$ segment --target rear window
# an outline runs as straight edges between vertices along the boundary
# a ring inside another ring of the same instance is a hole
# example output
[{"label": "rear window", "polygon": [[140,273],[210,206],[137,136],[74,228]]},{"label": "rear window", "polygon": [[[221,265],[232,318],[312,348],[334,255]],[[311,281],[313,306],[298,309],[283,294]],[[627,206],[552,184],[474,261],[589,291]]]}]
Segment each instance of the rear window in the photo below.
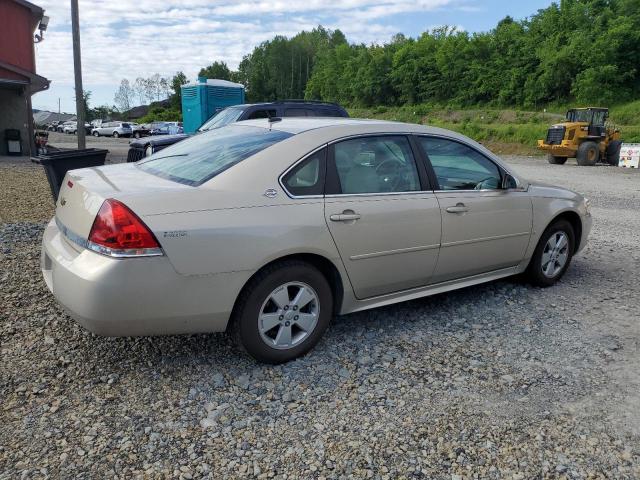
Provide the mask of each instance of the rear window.
[{"label": "rear window", "polygon": [[138,167],[144,171],[167,179],[188,185],[197,186],[209,180],[218,174],[245,159],[275,144],[292,136],[292,133],[247,126],[230,125],[202,133],[177,143],[139,162]]},{"label": "rear window", "polygon": [[128,123],[123,123],[121,124],[122,128],[130,128],[130,124]]}]

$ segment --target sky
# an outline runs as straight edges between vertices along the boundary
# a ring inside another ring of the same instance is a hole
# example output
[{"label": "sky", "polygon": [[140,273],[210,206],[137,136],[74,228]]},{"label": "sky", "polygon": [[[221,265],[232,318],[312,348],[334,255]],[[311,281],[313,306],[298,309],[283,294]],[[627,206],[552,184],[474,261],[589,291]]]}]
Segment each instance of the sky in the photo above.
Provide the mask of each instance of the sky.
[{"label": "sky", "polygon": [[[309,30],[319,25],[332,29],[340,28],[351,43],[384,43],[398,32],[414,37],[434,27],[448,25],[471,32],[488,31],[507,15],[520,20],[551,4],[552,0],[303,0],[116,0],[79,0],[83,82],[84,89],[92,92],[90,105],[114,104],[114,94],[122,78],[127,78],[133,83],[137,77],[148,77],[156,73],[170,78],[178,71],[183,71],[190,80],[195,80],[199,69],[216,61],[224,61],[233,69],[237,67],[243,56],[251,52],[256,45],[277,35],[293,36],[302,30]],[[50,90],[33,95],[33,108],[57,111],[59,101],[62,112],[74,112],[73,61],[69,0],[31,0],[44,9],[50,20],[44,41],[36,45],[37,73],[51,80]]]}]

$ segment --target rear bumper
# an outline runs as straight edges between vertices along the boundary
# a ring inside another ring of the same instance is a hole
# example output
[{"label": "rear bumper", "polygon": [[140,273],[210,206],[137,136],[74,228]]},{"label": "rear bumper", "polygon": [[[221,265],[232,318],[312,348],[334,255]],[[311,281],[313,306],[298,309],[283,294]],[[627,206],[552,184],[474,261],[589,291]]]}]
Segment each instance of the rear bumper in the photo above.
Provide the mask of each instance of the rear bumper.
[{"label": "rear bumper", "polygon": [[57,300],[80,325],[99,335],[120,336],[157,335],[224,331],[238,293],[251,273],[247,272],[200,276],[186,276],[178,274],[165,256],[122,259],[114,259],[71,245],[52,220],[44,230],[41,258],[41,269],[46,284]]}]

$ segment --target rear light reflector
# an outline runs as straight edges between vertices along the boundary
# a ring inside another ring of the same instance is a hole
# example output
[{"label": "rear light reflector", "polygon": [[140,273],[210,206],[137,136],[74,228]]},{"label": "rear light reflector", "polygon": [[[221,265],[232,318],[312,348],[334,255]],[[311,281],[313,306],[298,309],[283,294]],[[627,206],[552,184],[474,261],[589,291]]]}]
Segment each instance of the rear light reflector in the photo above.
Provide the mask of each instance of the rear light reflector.
[{"label": "rear light reflector", "polygon": [[105,255],[115,257],[134,257],[163,255],[163,251],[154,235],[138,216],[130,210],[127,206],[115,199],[107,199],[103,203],[96,216],[87,241],[87,248]]}]

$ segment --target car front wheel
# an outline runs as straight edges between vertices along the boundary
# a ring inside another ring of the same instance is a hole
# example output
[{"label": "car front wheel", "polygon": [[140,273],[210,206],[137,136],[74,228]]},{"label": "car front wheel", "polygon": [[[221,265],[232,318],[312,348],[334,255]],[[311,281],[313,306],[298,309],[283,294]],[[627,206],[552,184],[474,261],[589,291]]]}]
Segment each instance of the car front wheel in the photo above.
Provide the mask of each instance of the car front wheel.
[{"label": "car front wheel", "polygon": [[115,131],[113,133],[113,137],[115,138],[119,138],[119,133]]},{"label": "car front wheel", "polygon": [[535,250],[528,268],[528,276],[532,283],[541,287],[547,287],[556,283],[564,274],[569,266],[573,255],[575,243],[575,236],[573,228],[568,221],[560,219],[556,221],[547,228],[542,235]]},{"label": "car front wheel", "polygon": [[285,362],[300,356],[309,351],[319,340],[328,326],[333,314],[333,297],[331,289],[324,275],[311,265],[300,261],[285,261],[273,265],[260,272],[250,281],[241,294],[234,310],[231,327],[239,344],[255,359],[262,362],[275,364]]},{"label": "car front wheel", "polygon": [[93,136],[98,137],[100,136],[99,132],[95,131],[93,132]]}]

